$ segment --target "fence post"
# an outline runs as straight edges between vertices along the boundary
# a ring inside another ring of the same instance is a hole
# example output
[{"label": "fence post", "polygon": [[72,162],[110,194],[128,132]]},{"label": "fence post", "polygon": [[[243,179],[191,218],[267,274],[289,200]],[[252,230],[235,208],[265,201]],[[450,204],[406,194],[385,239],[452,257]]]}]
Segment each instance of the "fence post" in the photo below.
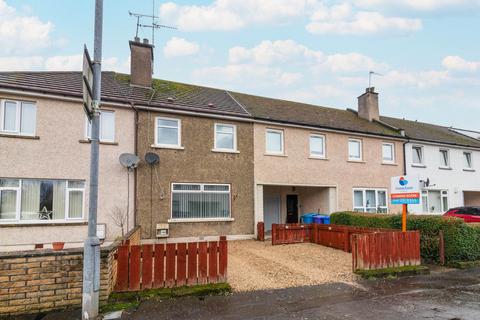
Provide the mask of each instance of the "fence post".
[{"label": "fence post", "polygon": [[349,252],[349,232],[348,228],[345,228],[344,231],[344,250],[345,252]]},{"label": "fence post", "polygon": [[355,272],[357,267],[357,238],[355,234],[353,234],[351,235],[352,239],[351,238],[352,242],[352,271]]},{"label": "fence post", "polygon": [[277,226],[279,225],[275,224],[272,224],[271,236],[272,244],[273,245],[277,244],[276,243],[276,240],[278,236],[277,233]]},{"label": "fence post", "polygon": [[264,222],[258,222],[257,225],[257,240],[259,241],[263,241],[265,240],[264,229]]},{"label": "fence post", "polygon": [[440,263],[442,266],[445,265],[445,252],[444,241],[444,237],[443,230],[440,230],[439,233],[439,255]]},{"label": "fence post", "polygon": [[222,236],[220,237],[219,246],[219,282],[226,282],[227,278],[227,273],[228,267],[227,269],[228,263],[228,248],[227,243],[226,236]]}]

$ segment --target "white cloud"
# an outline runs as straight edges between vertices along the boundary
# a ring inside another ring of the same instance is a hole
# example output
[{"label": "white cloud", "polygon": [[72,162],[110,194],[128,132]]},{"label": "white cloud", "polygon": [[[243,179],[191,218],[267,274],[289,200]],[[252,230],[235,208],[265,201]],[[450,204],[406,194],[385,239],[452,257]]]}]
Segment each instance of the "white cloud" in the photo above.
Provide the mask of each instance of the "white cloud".
[{"label": "white cloud", "polygon": [[355,0],[354,3],[360,7],[371,8],[385,8],[389,7],[393,8],[404,7],[404,8],[422,11],[431,11],[448,8],[465,8],[477,6],[480,4],[480,1],[476,0]]},{"label": "white cloud", "polygon": [[234,47],[229,50],[229,64],[235,64],[244,63],[263,65],[273,65],[277,64],[282,68],[286,63],[300,67],[308,67],[317,72],[323,72],[326,70],[333,73],[340,72],[353,72],[374,70],[377,71],[382,71],[387,67],[386,64],[378,63],[371,58],[362,54],[353,52],[353,53],[327,55],[320,51],[311,49],[290,39],[288,40],[282,40],[272,41],[266,40],[251,48],[239,47],[241,46]]},{"label": "white cloud", "polygon": [[193,55],[199,52],[200,46],[195,42],[191,42],[186,40],[182,38],[173,37],[168,41],[163,49],[164,55],[167,57],[173,57],[186,56]]},{"label": "white cloud", "polygon": [[43,57],[39,56],[32,56],[30,57],[0,57],[0,71],[25,71],[38,70],[42,68],[44,61]]},{"label": "white cloud", "polygon": [[307,31],[314,34],[325,34],[360,35],[391,32],[396,33],[408,33],[422,29],[422,23],[420,19],[414,19],[399,17],[395,17],[385,16],[379,12],[369,11],[361,11],[355,12],[354,8],[348,4],[345,3],[340,5],[335,5],[331,7],[321,6],[312,14],[310,23],[306,27]]},{"label": "white cloud", "polygon": [[51,44],[50,34],[54,27],[51,22],[44,22],[35,16],[25,16],[18,13],[16,9],[10,6],[8,6],[4,0],[0,0],[0,54],[18,54],[23,55],[31,53],[36,50],[46,48]]},{"label": "white cloud", "polygon": [[447,69],[450,70],[454,71],[473,72],[480,70],[480,61],[468,61],[458,56],[446,56],[442,61],[442,66]]},{"label": "white cloud", "polygon": [[[427,88],[439,86],[448,82],[455,81],[448,73],[448,71],[442,70],[433,70],[411,71],[390,70],[382,76],[374,80],[374,86],[379,87],[406,87]],[[338,78],[344,85],[351,85],[358,86],[366,84],[366,77],[355,77],[343,76]]]},{"label": "white cloud", "polygon": [[192,31],[215,30],[236,30],[244,27],[252,23],[284,23],[286,20],[304,15],[318,1],[314,0],[264,0],[260,1],[256,0],[217,0],[207,5],[178,5],[172,2],[164,3],[160,8],[160,17],[164,22],[178,26],[180,30]]}]

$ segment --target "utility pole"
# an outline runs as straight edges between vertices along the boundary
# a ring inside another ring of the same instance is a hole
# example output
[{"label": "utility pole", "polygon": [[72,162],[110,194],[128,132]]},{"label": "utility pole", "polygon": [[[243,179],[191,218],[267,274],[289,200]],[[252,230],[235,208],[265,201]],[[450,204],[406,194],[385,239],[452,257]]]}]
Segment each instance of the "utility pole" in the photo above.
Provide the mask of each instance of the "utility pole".
[{"label": "utility pole", "polygon": [[92,90],[93,100],[92,104],[93,112],[92,116],[90,172],[89,201],[88,236],[84,243],[83,285],[82,306],[82,319],[87,320],[97,319],[99,307],[100,275],[100,242],[96,232],[97,220],[99,153],[99,125],[101,93],[101,70],[102,48],[103,8],[103,0],[95,0],[94,44],[93,75],[93,86]]}]

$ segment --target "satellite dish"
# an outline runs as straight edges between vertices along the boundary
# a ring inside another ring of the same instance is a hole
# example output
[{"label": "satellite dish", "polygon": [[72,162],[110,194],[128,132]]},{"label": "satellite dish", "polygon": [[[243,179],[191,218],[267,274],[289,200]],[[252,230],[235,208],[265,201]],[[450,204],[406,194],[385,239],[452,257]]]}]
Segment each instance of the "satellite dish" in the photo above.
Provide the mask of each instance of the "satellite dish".
[{"label": "satellite dish", "polygon": [[132,170],[137,167],[140,160],[141,159],[137,156],[133,154],[127,153],[122,153],[119,158],[119,160],[120,164],[127,168],[127,169]]},{"label": "satellite dish", "polygon": [[155,153],[149,152],[145,154],[145,160],[148,164],[153,165],[159,163],[160,159],[159,155]]}]

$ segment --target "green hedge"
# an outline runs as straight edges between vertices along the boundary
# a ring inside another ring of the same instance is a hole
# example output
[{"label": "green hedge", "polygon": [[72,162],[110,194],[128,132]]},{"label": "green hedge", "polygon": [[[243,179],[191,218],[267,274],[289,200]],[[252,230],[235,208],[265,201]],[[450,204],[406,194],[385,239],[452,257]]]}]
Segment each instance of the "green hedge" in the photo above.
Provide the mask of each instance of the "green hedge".
[{"label": "green hedge", "polygon": [[[421,234],[421,256],[425,261],[434,262],[439,262],[439,231],[443,229],[445,244],[445,258],[448,263],[459,261],[471,261],[480,260],[480,228],[471,226],[456,218],[445,218],[441,216],[425,215],[409,215],[407,218],[407,230],[419,230]],[[331,222],[332,224],[382,228],[401,229],[401,215],[372,214],[349,212],[339,212],[331,215]]]}]

